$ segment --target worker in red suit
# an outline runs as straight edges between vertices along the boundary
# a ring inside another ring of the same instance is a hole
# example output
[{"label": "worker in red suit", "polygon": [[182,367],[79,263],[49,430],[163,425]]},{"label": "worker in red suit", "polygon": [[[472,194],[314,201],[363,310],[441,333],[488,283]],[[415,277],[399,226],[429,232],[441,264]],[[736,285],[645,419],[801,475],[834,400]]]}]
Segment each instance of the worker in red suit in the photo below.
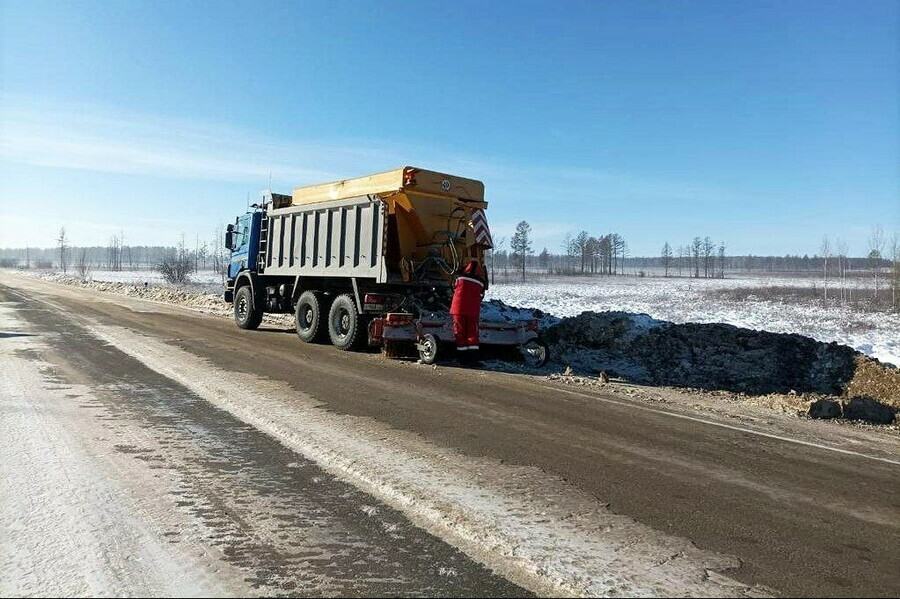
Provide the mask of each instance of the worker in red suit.
[{"label": "worker in red suit", "polygon": [[481,304],[484,294],[484,284],[479,263],[475,261],[471,261],[466,264],[462,274],[456,278],[450,312],[453,318],[453,327],[458,355],[461,361],[473,363],[478,362],[479,346],[479,325]]}]

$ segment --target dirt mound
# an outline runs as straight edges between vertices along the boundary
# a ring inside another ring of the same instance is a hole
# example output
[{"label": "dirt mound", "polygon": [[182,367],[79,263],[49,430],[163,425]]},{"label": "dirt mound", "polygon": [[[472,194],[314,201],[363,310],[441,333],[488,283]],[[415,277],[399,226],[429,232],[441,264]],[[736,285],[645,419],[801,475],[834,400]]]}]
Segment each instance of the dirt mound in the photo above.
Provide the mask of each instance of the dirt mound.
[{"label": "dirt mound", "polygon": [[[900,404],[900,371],[882,364],[848,347],[835,343],[823,343],[802,335],[773,333],[742,328],[724,324],[677,324],[653,319],[649,315],[621,312],[585,312],[578,316],[564,319],[546,330],[545,336],[558,360],[586,373],[593,374],[603,371],[636,383],[728,391],[750,395],[781,394],[816,394],[847,399],[838,406],[816,408],[822,413],[854,418],[854,414],[873,414],[879,410],[865,402],[885,405],[892,418]],[[876,417],[859,419],[885,422],[887,412],[883,411]]]}]

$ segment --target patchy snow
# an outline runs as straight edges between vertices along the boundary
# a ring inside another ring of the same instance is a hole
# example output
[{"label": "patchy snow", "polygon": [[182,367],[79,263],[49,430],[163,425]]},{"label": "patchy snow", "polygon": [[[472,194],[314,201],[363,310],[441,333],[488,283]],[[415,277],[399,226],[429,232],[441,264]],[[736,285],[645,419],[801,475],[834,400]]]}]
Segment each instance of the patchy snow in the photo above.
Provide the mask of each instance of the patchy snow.
[{"label": "patchy snow", "polygon": [[489,288],[486,298],[525,308],[536,308],[558,317],[575,316],[585,311],[622,311],[648,315],[652,318],[678,323],[724,323],[746,328],[779,333],[798,333],[825,342],[839,342],[884,362],[900,366],[900,314],[858,312],[848,308],[819,306],[806,303],[791,303],[752,298],[742,301],[727,300],[716,296],[712,291],[761,286],[821,286],[821,280],[806,278],[793,279],[749,277],[729,279],[694,279],[622,277],[597,277],[592,279],[554,278],[532,283],[498,283]]},{"label": "patchy snow", "polygon": [[0,540],[0,596],[226,596],[248,592],[241,575],[222,562],[203,563],[200,547],[193,543],[174,545],[168,542],[162,531],[188,528],[179,514],[155,513],[153,506],[164,506],[165,493],[158,481],[129,468],[128,461],[116,461],[104,440],[110,433],[93,413],[86,415],[82,405],[91,405],[95,414],[99,408],[87,386],[62,384],[37,356],[44,347],[38,336],[31,334],[8,306],[0,304],[0,327],[5,337],[0,345]]}]

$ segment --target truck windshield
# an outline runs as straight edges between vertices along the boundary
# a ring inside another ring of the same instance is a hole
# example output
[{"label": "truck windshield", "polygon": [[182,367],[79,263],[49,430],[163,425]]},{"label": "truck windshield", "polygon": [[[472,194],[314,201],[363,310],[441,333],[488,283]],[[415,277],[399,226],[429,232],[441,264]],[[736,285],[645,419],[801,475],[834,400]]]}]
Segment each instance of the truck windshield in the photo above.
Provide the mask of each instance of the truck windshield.
[{"label": "truck windshield", "polygon": [[234,232],[233,246],[234,250],[239,250],[245,246],[249,240],[249,218],[245,216],[240,218]]}]

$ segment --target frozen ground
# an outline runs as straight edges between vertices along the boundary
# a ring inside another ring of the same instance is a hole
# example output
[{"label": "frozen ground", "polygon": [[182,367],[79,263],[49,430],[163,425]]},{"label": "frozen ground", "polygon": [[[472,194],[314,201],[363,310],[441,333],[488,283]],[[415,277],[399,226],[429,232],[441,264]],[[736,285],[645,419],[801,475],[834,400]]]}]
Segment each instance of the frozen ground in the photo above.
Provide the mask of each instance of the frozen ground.
[{"label": "frozen ground", "polygon": [[566,278],[545,279],[534,283],[497,283],[489,289],[486,299],[497,299],[514,306],[536,308],[559,317],[575,316],[584,311],[622,311],[648,314],[654,318],[680,323],[724,323],[742,327],[779,333],[798,333],[825,342],[839,342],[884,362],[900,366],[900,314],[864,313],[845,308],[779,302],[750,297],[743,301],[725,300],[710,292],[740,287],[793,286],[821,285],[821,280],[806,278],[747,277],[723,279],[697,279],[620,277]]}]

